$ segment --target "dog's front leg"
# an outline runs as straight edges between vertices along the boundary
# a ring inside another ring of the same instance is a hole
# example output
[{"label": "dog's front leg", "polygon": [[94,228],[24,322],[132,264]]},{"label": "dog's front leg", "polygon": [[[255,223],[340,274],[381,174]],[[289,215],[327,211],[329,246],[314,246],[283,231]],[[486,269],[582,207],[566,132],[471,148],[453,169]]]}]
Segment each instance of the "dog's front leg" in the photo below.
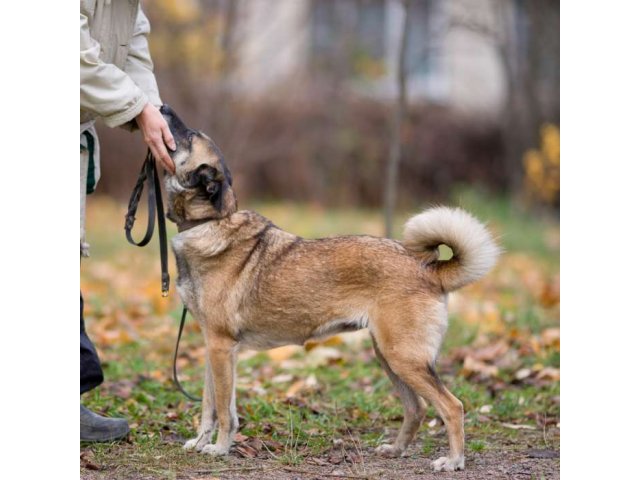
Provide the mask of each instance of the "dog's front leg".
[{"label": "dog's front leg", "polygon": [[216,443],[206,445],[201,451],[215,456],[220,456],[228,454],[238,427],[238,422],[235,405],[235,396],[234,392],[235,384],[236,342],[229,337],[210,334],[207,343],[208,354],[213,376],[214,396],[218,422],[218,433]]},{"label": "dog's front leg", "polygon": [[183,448],[187,450],[192,450],[201,451],[206,445],[210,443],[217,418],[215,407],[214,394],[214,388],[212,372],[209,356],[207,354],[206,365],[205,381],[202,404],[202,415],[198,435],[194,438],[187,441]]}]

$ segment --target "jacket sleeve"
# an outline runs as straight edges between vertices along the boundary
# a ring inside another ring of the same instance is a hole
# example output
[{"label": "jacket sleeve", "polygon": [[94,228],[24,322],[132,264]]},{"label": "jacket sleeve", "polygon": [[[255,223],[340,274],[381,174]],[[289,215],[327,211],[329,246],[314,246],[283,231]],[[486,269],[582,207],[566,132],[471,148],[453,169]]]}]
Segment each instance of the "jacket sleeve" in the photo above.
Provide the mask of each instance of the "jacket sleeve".
[{"label": "jacket sleeve", "polygon": [[124,70],[145,93],[153,105],[160,107],[162,104],[159,94],[156,80],[153,71],[153,63],[151,59],[147,37],[150,31],[150,23],[140,7],[139,6],[133,34],[129,47],[129,51]]},{"label": "jacket sleeve", "polygon": [[114,127],[124,124],[135,118],[149,101],[147,94],[139,87],[129,75],[112,64],[105,63],[99,59],[100,47],[98,42],[91,37],[87,17],[81,13],[80,18],[80,103],[81,109],[93,112],[98,116],[102,117],[107,126]]}]

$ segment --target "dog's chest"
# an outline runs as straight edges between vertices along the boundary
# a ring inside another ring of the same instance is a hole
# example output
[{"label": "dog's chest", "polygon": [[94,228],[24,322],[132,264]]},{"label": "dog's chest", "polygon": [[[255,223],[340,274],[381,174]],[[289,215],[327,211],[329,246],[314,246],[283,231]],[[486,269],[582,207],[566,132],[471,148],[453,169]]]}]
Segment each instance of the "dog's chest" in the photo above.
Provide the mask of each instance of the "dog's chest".
[{"label": "dog's chest", "polygon": [[193,312],[197,305],[197,283],[194,277],[194,271],[190,265],[185,251],[183,242],[176,236],[172,241],[172,247],[176,261],[178,276],[176,283],[178,292],[183,302],[188,309]]}]

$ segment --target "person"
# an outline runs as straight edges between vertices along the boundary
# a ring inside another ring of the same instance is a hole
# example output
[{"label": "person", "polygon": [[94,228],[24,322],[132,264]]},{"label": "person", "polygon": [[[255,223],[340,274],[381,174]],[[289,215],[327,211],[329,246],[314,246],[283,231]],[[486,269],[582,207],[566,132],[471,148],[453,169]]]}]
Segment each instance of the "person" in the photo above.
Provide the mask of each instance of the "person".
[{"label": "person", "polygon": [[[80,256],[88,256],[88,245],[85,240],[85,215],[86,195],[94,190],[100,176],[99,143],[95,128],[96,119],[101,119],[108,127],[122,127],[132,131],[139,129],[154,156],[167,169],[173,172],[174,166],[167,149],[175,150],[175,143],[166,122],[158,110],[162,104],[153,70],[147,39],[150,29],[150,25],[137,0],[82,0],[80,6],[80,151],[81,155],[80,188]],[[81,441],[114,441],[125,437],[129,431],[127,420],[103,417],[87,409],[80,403]],[[86,333],[83,315],[84,301],[80,295],[80,395],[102,384],[103,379],[102,368],[94,347]]]}]

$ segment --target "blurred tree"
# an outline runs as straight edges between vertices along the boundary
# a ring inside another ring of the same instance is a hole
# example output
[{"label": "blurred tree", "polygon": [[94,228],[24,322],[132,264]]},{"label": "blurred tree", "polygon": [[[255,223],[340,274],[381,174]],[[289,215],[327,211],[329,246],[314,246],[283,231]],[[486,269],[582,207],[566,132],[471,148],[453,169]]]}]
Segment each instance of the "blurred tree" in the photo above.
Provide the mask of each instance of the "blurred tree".
[{"label": "blurred tree", "polygon": [[546,122],[559,123],[559,86],[560,64],[559,39],[559,0],[491,0],[497,20],[496,25],[489,25],[470,16],[458,16],[452,20],[452,27],[469,29],[491,40],[499,57],[506,80],[505,102],[501,116],[501,127],[504,152],[502,156],[503,169],[507,176],[509,190],[513,193],[521,191],[523,180],[522,156],[525,150],[536,147],[540,126]]},{"label": "blurred tree", "polygon": [[391,134],[385,186],[384,214],[385,220],[385,235],[390,238],[393,236],[393,216],[396,204],[399,165],[402,154],[402,129],[405,118],[407,93],[406,82],[406,60],[409,18],[409,12],[410,0],[401,0],[404,12],[401,33],[401,39],[399,43],[399,57],[396,74],[397,90],[397,97],[391,125]]}]

